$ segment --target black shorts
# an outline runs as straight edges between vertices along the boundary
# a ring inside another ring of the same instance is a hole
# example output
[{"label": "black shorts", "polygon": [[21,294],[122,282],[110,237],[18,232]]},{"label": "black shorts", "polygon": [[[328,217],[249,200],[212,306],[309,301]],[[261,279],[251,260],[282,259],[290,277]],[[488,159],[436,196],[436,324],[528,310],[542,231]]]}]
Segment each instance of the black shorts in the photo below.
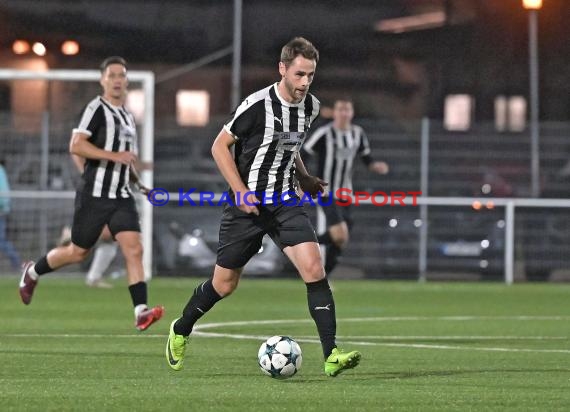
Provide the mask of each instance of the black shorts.
[{"label": "black shorts", "polygon": [[110,231],[114,238],[117,233],[124,231],[133,231],[140,232],[139,215],[133,198],[119,199],[96,198],[87,193],[77,191],[75,201],[75,209],[71,233],[71,241],[78,246],[82,248],[89,249],[97,242],[105,225],[108,225]]},{"label": "black shorts", "polygon": [[227,269],[235,269],[243,267],[260,249],[264,235],[268,234],[281,250],[288,246],[292,246],[306,242],[318,242],[315,233],[309,218],[303,206],[270,205],[258,206],[261,215],[248,214],[242,211],[236,206],[225,204],[220,227],[216,264]]},{"label": "black shorts", "polygon": [[327,197],[323,197],[322,202],[323,206],[317,206],[317,233],[321,234],[326,232],[330,226],[345,222],[350,230],[353,224],[353,221],[351,215],[351,206],[340,206],[336,204],[337,199],[331,199]]}]

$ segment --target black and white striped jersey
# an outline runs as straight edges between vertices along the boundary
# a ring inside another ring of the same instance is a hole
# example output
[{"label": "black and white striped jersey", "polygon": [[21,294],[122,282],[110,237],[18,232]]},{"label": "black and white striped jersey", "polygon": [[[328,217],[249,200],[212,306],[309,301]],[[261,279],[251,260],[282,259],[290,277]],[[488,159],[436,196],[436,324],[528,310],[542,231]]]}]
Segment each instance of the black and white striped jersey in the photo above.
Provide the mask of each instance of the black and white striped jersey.
[{"label": "black and white striped jersey", "polygon": [[303,151],[309,155],[317,157],[318,170],[315,174],[329,183],[327,188],[330,193],[336,193],[338,189],[343,188],[352,190],[353,162],[359,154],[368,165],[371,160],[370,155],[371,151],[368,139],[365,133],[361,127],[356,125],[351,125],[348,130],[340,130],[334,127],[332,122],[319,128],[308,138],[303,146]]},{"label": "black and white striped jersey", "polygon": [[[122,107],[114,106],[100,96],[98,96],[87,105],[82,114],[78,127],[73,129],[73,133],[82,133],[89,136],[89,142],[102,149],[115,152],[128,151],[138,154],[137,135],[134,117]],[[88,191],[93,197],[114,199],[121,198],[128,198],[132,195],[129,185],[129,169],[126,165],[105,160],[86,159],[82,185],[82,190]]]},{"label": "black and white striped jersey", "polygon": [[299,104],[288,103],[278,94],[277,83],[248,96],[240,105],[230,121],[223,128],[236,139],[234,156],[236,165],[242,180],[250,190],[265,198],[267,203],[272,203],[271,199],[275,196],[281,196],[287,200],[287,193],[295,192],[295,157],[298,153],[312,123],[317,117],[319,113],[320,101],[309,93]]}]

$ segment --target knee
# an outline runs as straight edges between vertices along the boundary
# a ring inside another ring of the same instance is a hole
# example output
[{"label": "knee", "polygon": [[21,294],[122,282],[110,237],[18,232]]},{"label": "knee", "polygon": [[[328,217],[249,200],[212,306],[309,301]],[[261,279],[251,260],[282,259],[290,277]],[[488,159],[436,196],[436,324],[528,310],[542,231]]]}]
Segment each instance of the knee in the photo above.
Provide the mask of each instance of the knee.
[{"label": "knee", "polygon": [[237,279],[231,279],[227,280],[223,280],[219,281],[213,283],[214,288],[218,294],[222,297],[226,297],[233,293],[237,288],[239,280]]},{"label": "knee", "polygon": [[134,243],[127,245],[123,248],[123,253],[125,257],[125,259],[132,260],[138,260],[142,259],[143,253],[143,247],[141,243],[139,242],[134,242]]},{"label": "knee", "polygon": [[217,294],[223,298],[228,296],[237,288],[243,268],[231,269],[225,268],[216,264],[214,268],[214,271],[212,279],[212,285]]},{"label": "knee", "polygon": [[302,267],[303,272],[303,279],[310,281],[316,281],[320,280],[325,277],[325,274],[322,261],[320,257],[311,258],[310,260],[305,261]]},{"label": "knee", "polygon": [[84,260],[87,256],[89,252],[89,249],[87,249],[81,248],[73,244],[68,245],[69,256],[70,254],[70,259],[72,263],[78,263]]},{"label": "knee", "polygon": [[237,287],[237,283],[231,282],[224,282],[216,284],[214,288],[218,294],[222,297],[226,297],[230,295],[234,292]]}]

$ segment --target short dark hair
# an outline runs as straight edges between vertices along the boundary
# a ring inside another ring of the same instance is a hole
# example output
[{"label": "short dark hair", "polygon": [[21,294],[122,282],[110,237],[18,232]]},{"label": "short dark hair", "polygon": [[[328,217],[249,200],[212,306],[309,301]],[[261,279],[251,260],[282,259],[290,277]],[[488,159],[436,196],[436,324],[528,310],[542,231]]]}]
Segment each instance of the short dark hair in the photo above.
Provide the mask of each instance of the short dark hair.
[{"label": "short dark hair", "polygon": [[339,97],[335,98],[333,105],[337,105],[336,104],[341,102],[345,103],[349,103],[354,106],[354,102],[351,96],[337,96]]},{"label": "short dark hair", "polygon": [[292,62],[296,57],[300,55],[307,59],[315,60],[318,64],[319,58],[319,52],[311,42],[306,39],[302,37],[295,37],[284,46],[283,47],[281,52],[280,61],[284,63],[286,67],[289,67]]},{"label": "short dark hair", "polygon": [[100,68],[101,73],[104,73],[107,67],[113,64],[119,64],[123,66],[127,69],[127,63],[125,59],[119,56],[112,56],[107,58],[101,63]]}]

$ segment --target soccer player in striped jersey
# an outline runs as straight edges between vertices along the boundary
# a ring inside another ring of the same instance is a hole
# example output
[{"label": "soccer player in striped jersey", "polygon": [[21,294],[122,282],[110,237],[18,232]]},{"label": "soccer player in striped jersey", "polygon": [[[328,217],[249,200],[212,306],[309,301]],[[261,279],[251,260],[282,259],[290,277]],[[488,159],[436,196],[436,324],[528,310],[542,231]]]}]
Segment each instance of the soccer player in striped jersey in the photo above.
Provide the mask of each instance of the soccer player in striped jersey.
[{"label": "soccer player in striped jersey", "polygon": [[128,83],[126,61],[120,57],[111,57],[104,60],[101,66],[101,77],[100,82],[104,94],[93,99],[84,110],[78,127],[73,130],[70,145],[70,153],[86,159],[80,187],[77,191],[70,244],[54,248],[36,262],[27,262],[24,267],[19,289],[23,304],[29,304],[40,277],[66,265],[82,261],[98,240],[103,228],[107,225],[111,233],[118,243],[126,261],[129,290],[134,307],[135,327],[139,330],[145,330],[153,323],[160,319],[163,313],[163,306],[147,307],[147,285],[144,279],[140,233],[139,217],[129,182],[133,182],[144,195],[149,191],[142,184],[134,167],[137,156],[137,137],[134,118],[124,107]]},{"label": "soccer player in striped jersey", "polygon": [[353,102],[349,99],[344,98],[335,100],[333,111],[333,121],[317,129],[306,141],[303,146],[303,153],[316,158],[318,166],[317,174],[329,182],[329,193],[320,203],[327,206],[318,206],[317,213],[317,231],[319,243],[325,247],[325,271],[329,276],[337,264],[339,256],[348,243],[352,220],[350,214],[351,205],[341,206],[336,204],[335,197],[339,189],[348,189],[352,191],[353,164],[357,156],[361,158],[370,171],[380,174],[388,173],[388,165],[384,162],[373,160],[368,139],[364,131],[360,126],[352,124],[354,113]]},{"label": "soccer player in striped jersey", "polygon": [[[314,196],[323,191],[326,183],[319,178],[309,175],[299,155],[300,148],[311,125],[319,113],[319,101],[308,92],[314,77],[319,55],[315,47],[304,38],[295,38],[283,47],[279,64],[280,81],[247,97],[236,110],[232,118],[219,133],[212,146],[212,155],[221,173],[229,184],[236,204],[226,204],[221,221],[217,259],[212,278],[196,287],[180,318],[172,322],[166,348],[166,355],[169,366],[176,371],[182,369],[189,336],[195,323],[220,300],[231,294],[237,287],[244,266],[259,249],[264,235],[268,234],[294,264],[306,285],[309,310],[316,324],[324,354],[326,375],[333,376],[357,365],[361,354],[356,351],[345,353],[336,348],[336,320],[334,300],[326,278],[315,233],[302,204],[296,202],[295,179],[303,191]],[[234,156],[230,150],[233,145]]]}]

